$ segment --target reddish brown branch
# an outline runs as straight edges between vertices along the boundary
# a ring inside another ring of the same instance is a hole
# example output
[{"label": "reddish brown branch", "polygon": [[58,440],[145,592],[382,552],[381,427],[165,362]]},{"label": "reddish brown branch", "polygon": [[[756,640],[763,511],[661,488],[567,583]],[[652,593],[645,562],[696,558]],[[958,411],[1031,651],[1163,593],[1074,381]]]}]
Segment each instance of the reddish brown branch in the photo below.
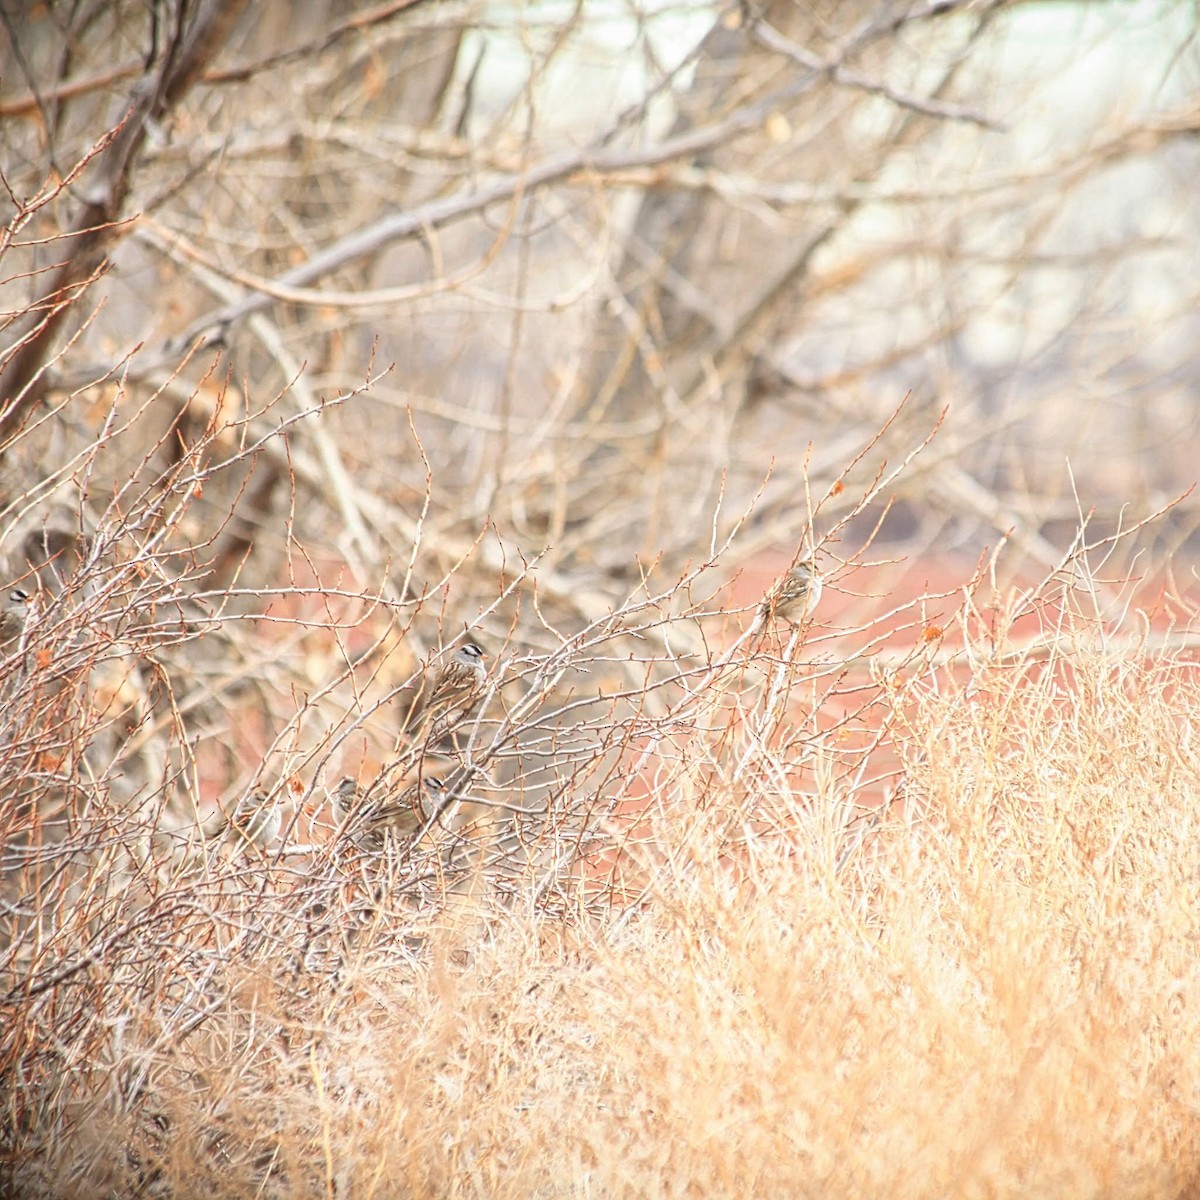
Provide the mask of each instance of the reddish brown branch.
[{"label": "reddish brown branch", "polygon": [[84,204],[71,229],[61,238],[67,255],[53,279],[47,294],[71,297],[54,307],[0,372],[0,400],[20,400],[10,405],[0,419],[0,441],[23,420],[26,409],[41,399],[34,384],[45,363],[72,303],[83,290],[76,287],[101,267],[130,187],[133,166],[151,123],[159,121],[183,97],[229,36],[247,0],[210,0],[202,6],[179,53],[164,55],[162,68],[142,78],[133,88],[129,104],[109,143],[93,164],[93,176],[83,182]]}]

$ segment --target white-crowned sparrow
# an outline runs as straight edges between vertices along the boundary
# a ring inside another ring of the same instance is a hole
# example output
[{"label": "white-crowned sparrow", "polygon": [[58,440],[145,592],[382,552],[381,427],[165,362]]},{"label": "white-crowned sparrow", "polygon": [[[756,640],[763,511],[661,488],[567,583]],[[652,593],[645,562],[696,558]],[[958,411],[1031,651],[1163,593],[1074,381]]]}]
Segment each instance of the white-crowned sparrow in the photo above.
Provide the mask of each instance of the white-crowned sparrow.
[{"label": "white-crowned sparrow", "polygon": [[31,594],[21,588],[14,588],[6,594],[0,606],[0,645],[5,644],[20,634],[24,628],[31,610]]},{"label": "white-crowned sparrow", "polygon": [[760,617],[764,623],[774,619],[780,619],[794,625],[802,624],[812,613],[819,601],[823,590],[823,582],[813,560],[802,560],[792,567],[766,597],[760,610]]},{"label": "white-crowned sparrow", "polygon": [[383,791],[374,796],[375,787],[365,792],[352,777],[344,777],[330,795],[333,814],[340,827],[344,826],[348,837],[361,846],[376,848],[384,846],[390,837],[411,838],[442,813],[451,798],[450,788],[440,777],[426,776],[398,793]]},{"label": "white-crowned sparrow", "polygon": [[363,793],[354,777],[344,776],[335,788],[326,792],[328,797],[335,822],[340,827],[359,812],[364,799]]},{"label": "white-crowned sparrow", "polygon": [[435,738],[443,736],[456,724],[466,719],[479,699],[487,679],[486,654],[476,642],[467,642],[438,663],[432,674],[415,694],[410,694],[402,708],[401,729],[415,738],[424,732]]},{"label": "white-crowned sparrow", "polygon": [[222,837],[228,842],[239,847],[254,847],[260,850],[265,849],[278,837],[282,827],[282,818],[278,795],[270,796],[264,789],[256,789],[247,795],[240,798],[228,813],[223,814],[219,822],[210,834],[210,838]]}]

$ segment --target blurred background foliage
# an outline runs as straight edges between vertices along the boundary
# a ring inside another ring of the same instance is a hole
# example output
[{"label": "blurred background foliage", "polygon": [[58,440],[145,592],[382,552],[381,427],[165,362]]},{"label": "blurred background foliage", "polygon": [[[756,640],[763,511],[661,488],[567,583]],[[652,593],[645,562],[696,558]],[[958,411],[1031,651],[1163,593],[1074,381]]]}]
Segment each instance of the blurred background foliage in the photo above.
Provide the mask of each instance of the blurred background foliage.
[{"label": "blurred background foliage", "polygon": [[[270,421],[355,390],[355,399],[288,434],[302,468],[291,487],[246,488],[235,472],[196,503],[192,537],[211,536],[236,495],[256,536],[243,579],[274,577],[282,525],[320,557],[348,558],[363,578],[409,556],[430,474],[420,566],[427,577],[489,528],[489,560],[543,553],[578,595],[616,596],[659,554],[673,567],[706,552],[771,477],[729,565],[805,535],[813,504],[826,498],[818,538],[849,510],[882,461],[907,454],[948,410],[933,447],[835,548],[850,558],[886,499],[897,499],[882,534],[907,553],[977,551],[1012,530],[1018,553],[1048,566],[1085,511],[1105,530],[1147,513],[1194,482],[1197,370],[1197,52],[1194,8],[1181,4],[784,2],[749,5],[584,3],[45,3],[6,10],[1,141],[13,236],[4,248],[5,343],[29,333],[28,306],[46,303],[81,207],[107,178],[103,136],[119,124],[136,90],[160,80],[196,25],[223,9],[226,21],[185,90],[147,120],[91,284],[73,293],[58,335],[4,382],[28,432],[4,461],[10,495],[96,437],[103,421],[160,394],[134,436],[107,441],[91,472],[95,498],[132,470],[178,416],[169,396],[246,416],[283,396]],[[1155,531],[1165,550],[1190,543],[1195,506],[1187,500]],[[851,461],[907,395],[902,417],[854,468]],[[32,415],[48,404],[55,415],[30,434]]]}]

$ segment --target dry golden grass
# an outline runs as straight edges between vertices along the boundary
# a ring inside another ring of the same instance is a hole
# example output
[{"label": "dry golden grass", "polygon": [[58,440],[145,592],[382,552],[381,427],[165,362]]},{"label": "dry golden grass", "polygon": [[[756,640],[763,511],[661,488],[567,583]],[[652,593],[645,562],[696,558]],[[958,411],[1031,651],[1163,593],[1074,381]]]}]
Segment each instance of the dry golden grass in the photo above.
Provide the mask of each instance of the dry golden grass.
[{"label": "dry golden grass", "polygon": [[[343,874],[225,861],[108,899],[105,922],[144,919],[147,937],[113,938],[66,982],[48,986],[61,961],[9,962],[5,1019],[5,1150],[11,1191],[27,1195],[597,1197],[713,1196],[916,1197],[940,1196],[1185,1197],[1198,1187],[1200,1071],[1197,762],[1192,730],[1200,720],[1200,681],[1188,663],[1120,652],[1069,617],[1049,657],[931,671],[879,693],[892,707],[903,776],[900,798],[875,820],[831,818],[847,801],[815,738],[802,769],[811,791],[723,795],[720,771],[675,771],[623,833],[625,883],[639,886],[637,904],[600,903],[594,878],[552,906],[537,902],[534,881],[510,883],[502,901],[484,888],[382,913],[351,904]],[[755,779],[795,777],[796,763],[770,765],[764,748]],[[686,742],[694,764],[718,743]]]}]

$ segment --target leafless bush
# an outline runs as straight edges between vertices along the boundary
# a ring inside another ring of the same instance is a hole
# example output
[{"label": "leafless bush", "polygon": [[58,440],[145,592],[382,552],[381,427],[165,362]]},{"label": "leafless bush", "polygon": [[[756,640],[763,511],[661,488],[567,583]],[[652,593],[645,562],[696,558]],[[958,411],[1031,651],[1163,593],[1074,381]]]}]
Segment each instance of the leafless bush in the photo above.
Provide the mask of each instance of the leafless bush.
[{"label": "leafless bush", "polygon": [[[1138,996],[1152,996],[1158,1039],[1139,1077],[1179,1080],[1194,1028],[1164,998],[1186,971],[1184,926],[1150,930],[1191,888],[1195,767],[1187,730],[1196,701],[1192,666],[1155,655],[1101,574],[1112,544],[1088,538],[1038,585],[989,611],[982,572],[962,605],[932,596],[855,634],[759,627],[718,649],[704,642],[726,615],[701,599],[709,564],[539,652],[511,623],[482,707],[446,749],[466,816],[379,850],[333,832],[316,782],[339,748],[374,736],[396,760],[420,768],[422,746],[389,739],[382,716],[421,671],[363,704],[389,655],[382,635],[274,728],[289,693],[271,676],[243,688],[236,655],[280,648],[291,628],[337,640],[364,620],[288,617],[286,627],[220,612],[163,620],[177,600],[153,551],[117,552],[142,527],[131,504],[119,537],[101,520],[88,542],[110,552],[84,561],[27,619],[6,666],[6,803],[3,969],[6,1152],[18,1190],[182,1194],[361,1192],[374,1177],[416,1192],[515,1194],[585,1179],[619,1192],[610,1160],[594,1146],[564,1155],[598,1119],[625,1157],[647,1138],[673,1153],[631,1187],[644,1195],[729,1175],[784,1180],[807,1163],[838,1193],[852,1176],[904,1194],[957,1169],[995,1185],[1050,1164],[1026,1157],[1028,1130],[1066,1132],[1044,1105],[1072,1079],[1066,1163],[1082,1153],[1100,1169],[1099,1140],[1083,1137],[1099,1094],[1130,1096],[1120,1056],[1142,1054]],[[271,747],[260,768],[289,801],[310,802],[303,832],[293,803],[279,842],[262,848],[205,837],[191,796],[206,725],[260,708]],[[994,1154],[955,1169],[958,1133],[933,1140],[897,1177],[891,1143],[949,1101],[952,1073],[983,1069],[979,1085],[958,1094],[955,1112]],[[1079,1072],[1096,1072],[1095,1041],[1072,1034],[1022,1082],[1012,1070],[1062,1024],[1063,1005],[1105,1025],[1111,1075],[1082,1087]],[[106,660],[160,681],[133,717],[91,704]],[[129,796],[113,785],[146,745],[186,766]],[[1132,1172],[1169,1146],[1183,1149],[1168,1120],[1126,1146]],[[1013,1087],[1030,1098],[1006,1133],[987,1125],[988,1098]],[[706,1152],[684,1128],[716,1122],[718,1108],[735,1122]],[[792,1083],[778,1056],[803,1045],[812,1053]],[[956,1048],[939,1072],[924,1040],[949,1036]],[[437,624],[418,597],[392,620]],[[913,1101],[880,1105],[879,1074]],[[181,503],[196,490],[188,473],[166,489]],[[1185,1176],[1162,1170],[1154,1189],[1171,1195]],[[779,1129],[783,1111],[808,1132]],[[831,578],[849,587],[861,567]]]}]

